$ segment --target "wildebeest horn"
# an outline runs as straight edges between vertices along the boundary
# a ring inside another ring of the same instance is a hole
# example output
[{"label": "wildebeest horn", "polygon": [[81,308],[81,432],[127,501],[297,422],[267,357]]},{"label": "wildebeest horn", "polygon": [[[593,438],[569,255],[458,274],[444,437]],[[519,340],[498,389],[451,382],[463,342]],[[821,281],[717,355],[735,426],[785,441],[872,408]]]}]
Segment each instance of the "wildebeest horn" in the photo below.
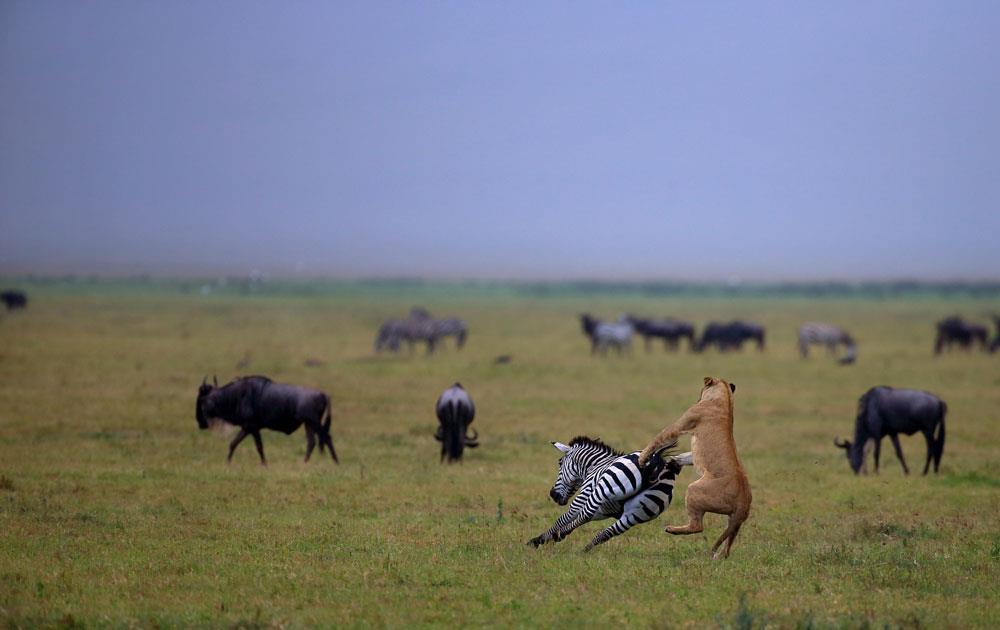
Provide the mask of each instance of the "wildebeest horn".
[{"label": "wildebeest horn", "polygon": [[218,387],[217,376],[215,375],[213,375],[213,382],[215,387]]},{"label": "wildebeest horn", "polygon": [[847,448],[849,447],[849,443],[845,440],[840,440],[838,436],[834,438],[834,443],[836,447],[843,448]]},{"label": "wildebeest horn", "polygon": [[464,439],[464,445],[467,447],[474,448],[478,446],[478,432],[473,428],[473,436],[469,437],[467,433]]},{"label": "wildebeest horn", "polygon": [[203,378],[203,381],[201,385],[204,386],[207,384],[207,376],[206,374]]}]

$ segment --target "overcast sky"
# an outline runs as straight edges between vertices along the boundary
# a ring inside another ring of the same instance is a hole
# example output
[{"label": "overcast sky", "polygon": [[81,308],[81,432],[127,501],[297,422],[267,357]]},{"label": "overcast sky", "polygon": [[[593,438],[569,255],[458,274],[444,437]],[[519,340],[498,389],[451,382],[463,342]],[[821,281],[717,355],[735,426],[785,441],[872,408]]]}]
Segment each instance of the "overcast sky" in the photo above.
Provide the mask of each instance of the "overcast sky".
[{"label": "overcast sky", "polygon": [[365,276],[700,279],[999,278],[1000,265],[1000,2],[491,2],[60,2],[0,1],[0,270],[205,273],[250,271]]}]

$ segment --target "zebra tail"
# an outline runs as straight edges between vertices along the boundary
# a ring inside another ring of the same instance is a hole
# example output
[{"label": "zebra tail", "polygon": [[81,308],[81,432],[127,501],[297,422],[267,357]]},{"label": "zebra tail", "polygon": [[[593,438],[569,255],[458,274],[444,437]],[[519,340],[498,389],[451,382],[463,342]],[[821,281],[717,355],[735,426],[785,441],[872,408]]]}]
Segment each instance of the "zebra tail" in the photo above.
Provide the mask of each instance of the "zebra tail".
[{"label": "zebra tail", "polygon": [[687,452],[672,456],[673,461],[682,466],[693,466],[693,452]]}]

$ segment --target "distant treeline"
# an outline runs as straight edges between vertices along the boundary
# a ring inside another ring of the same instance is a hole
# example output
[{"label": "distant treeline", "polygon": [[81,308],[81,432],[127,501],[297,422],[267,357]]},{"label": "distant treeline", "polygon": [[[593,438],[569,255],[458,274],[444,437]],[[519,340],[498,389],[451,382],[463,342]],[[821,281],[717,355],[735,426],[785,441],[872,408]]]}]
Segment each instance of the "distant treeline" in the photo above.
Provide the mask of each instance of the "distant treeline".
[{"label": "distant treeline", "polygon": [[30,275],[0,277],[0,285],[43,290],[132,292],[148,290],[192,294],[307,296],[366,294],[381,295],[447,295],[518,296],[540,298],[607,296],[668,297],[843,298],[886,299],[904,297],[949,297],[1000,298],[1000,281],[977,281],[936,282],[914,280],[853,282],[717,283],[703,283],[668,281],[526,281],[472,280],[454,281],[401,278],[352,280],[321,278],[310,279],[272,278],[256,275],[203,278],[182,278],[151,276],[112,277],[91,275],[40,276]]}]

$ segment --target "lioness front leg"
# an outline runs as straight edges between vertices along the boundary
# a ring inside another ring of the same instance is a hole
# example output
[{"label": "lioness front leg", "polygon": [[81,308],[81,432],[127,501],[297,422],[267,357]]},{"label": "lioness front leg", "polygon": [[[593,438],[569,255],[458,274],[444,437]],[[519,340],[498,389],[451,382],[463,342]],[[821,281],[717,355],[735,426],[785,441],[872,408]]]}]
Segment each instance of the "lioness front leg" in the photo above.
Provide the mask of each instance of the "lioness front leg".
[{"label": "lioness front leg", "polygon": [[638,460],[639,466],[645,466],[649,459],[654,453],[672,442],[677,440],[681,433],[692,431],[698,422],[698,413],[693,406],[685,412],[676,422],[665,428],[650,441],[640,454]]}]

